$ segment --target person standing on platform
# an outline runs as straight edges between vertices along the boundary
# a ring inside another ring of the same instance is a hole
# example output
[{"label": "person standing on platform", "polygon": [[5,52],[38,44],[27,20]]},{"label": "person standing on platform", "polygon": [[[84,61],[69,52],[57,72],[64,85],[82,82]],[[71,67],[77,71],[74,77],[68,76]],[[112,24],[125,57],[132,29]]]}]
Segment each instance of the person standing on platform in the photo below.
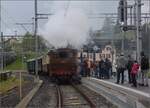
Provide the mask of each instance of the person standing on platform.
[{"label": "person standing on platform", "polygon": [[105,72],[105,61],[103,59],[99,61],[99,77],[100,79],[104,78]]},{"label": "person standing on platform", "polygon": [[127,67],[128,73],[128,77],[129,85],[132,81],[131,76],[131,72],[133,63],[134,63],[132,58],[131,55],[128,55],[128,59],[126,69]]},{"label": "person standing on platform", "polygon": [[91,62],[88,58],[87,61],[87,76],[91,77],[90,76],[91,72]]},{"label": "person standing on platform", "polygon": [[132,84],[133,87],[137,87],[137,76],[139,69],[140,66],[137,61],[134,61],[134,62],[131,69],[132,82],[133,86]]},{"label": "person standing on platform", "polygon": [[124,82],[124,73],[126,66],[126,60],[123,53],[122,52],[116,62],[117,66],[117,82],[115,83],[119,84],[120,80],[120,73],[122,77],[121,83],[123,84]]},{"label": "person standing on platform", "polygon": [[98,77],[99,69],[98,71],[99,67],[98,69],[99,65],[98,67],[98,61],[96,61],[95,64],[95,68],[94,69],[95,73],[95,77],[98,78]]},{"label": "person standing on platform", "polygon": [[86,77],[87,75],[87,59],[85,57],[82,64],[83,68],[83,77]]},{"label": "person standing on platform", "polygon": [[110,61],[107,57],[105,61],[106,69],[105,68],[106,72],[105,70],[106,74],[106,78],[108,78],[109,79],[111,75],[111,70],[112,66]]},{"label": "person standing on platform", "polygon": [[138,84],[142,86],[147,86],[148,88],[148,73],[149,67],[150,63],[149,65],[149,61],[148,57],[145,56],[144,52],[141,52],[141,70],[142,78],[141,82],[142,80],[141,84]]},{"label": "person standing on platform", "polygon": [[91,66],[90,72],[92,77],[94,77],[95,71],[94,72],[95,64],[93,61],[90,61],[90,68]]}]

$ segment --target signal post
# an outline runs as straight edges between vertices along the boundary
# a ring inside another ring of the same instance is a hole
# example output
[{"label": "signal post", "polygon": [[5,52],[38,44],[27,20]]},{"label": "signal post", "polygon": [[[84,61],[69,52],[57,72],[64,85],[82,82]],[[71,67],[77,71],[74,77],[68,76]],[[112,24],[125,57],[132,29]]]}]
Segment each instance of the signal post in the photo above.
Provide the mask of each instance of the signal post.
[{"label": "signal post", "polygon": [[[120,0],[118,10],[118,19],[120,23],[122,29],[124,33],[124,36],[122,42],[122,50],[124,53],[124,42],[125,32],[129,30],[135,30],[136,32],[136,58],[139,63],[140,61],[140,54],[142,50],[142,42],[141,27],[141,7],[143,4],[142,5],[141,0],[135,0],[135,4],[133,5],[129,5],[127,4],[127,0]],[[128,24],[128,8],[130,8],[130,24]],[[133,18],[134,20],[134,26],[132,23],[132,7],[134,10],[134,16],[133,14],[134,18]]]}]

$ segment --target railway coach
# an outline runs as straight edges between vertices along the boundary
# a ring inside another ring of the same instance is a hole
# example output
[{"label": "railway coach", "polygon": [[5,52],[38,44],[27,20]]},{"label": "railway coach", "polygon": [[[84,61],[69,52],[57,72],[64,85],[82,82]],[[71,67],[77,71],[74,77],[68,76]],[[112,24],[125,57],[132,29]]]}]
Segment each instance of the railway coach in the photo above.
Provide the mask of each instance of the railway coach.
[{"label": "railway coach", "polygon": [[[30,59],[28,60],[27,61],[27,69],[30,75],[31,74],[35,74],[36,72],[35,67],[36,69],[36,64],[35,66],[36,62],[36,59]],[[42,57],[40,57],[37,59],[38,63],[38,74],[41,74],[42,72]]]},{"label": "railway coach", "polygon": [[[70,80],[80,82],[80,78],[81,79],[79,75],[78,68],[78,64],[77,59],[78,59],[77,55],[77,51],[76,49],[68,48],[61,48],[53,50],[52,50],[46,55],[42,57],[38,58],[38,72],[41,74],[46,74],[48,75],[53,79],[57,80],[59,82],[68,81]],[[35,60],[37,59],[31,59],[33,60],[28,60],[27,62],[27,66],[29,73],[33,73],[34,75],[35,71]]]}]

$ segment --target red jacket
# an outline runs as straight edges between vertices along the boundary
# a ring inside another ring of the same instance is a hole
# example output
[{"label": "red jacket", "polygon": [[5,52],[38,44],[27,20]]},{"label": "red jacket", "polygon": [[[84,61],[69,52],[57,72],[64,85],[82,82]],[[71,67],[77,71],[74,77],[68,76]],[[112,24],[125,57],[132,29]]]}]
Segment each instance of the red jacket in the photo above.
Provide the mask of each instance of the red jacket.
[{"label": "red jacket", "polygon": [[131,74],[137,74],[140,66],[138,63],[134,63],[132,67]]}]

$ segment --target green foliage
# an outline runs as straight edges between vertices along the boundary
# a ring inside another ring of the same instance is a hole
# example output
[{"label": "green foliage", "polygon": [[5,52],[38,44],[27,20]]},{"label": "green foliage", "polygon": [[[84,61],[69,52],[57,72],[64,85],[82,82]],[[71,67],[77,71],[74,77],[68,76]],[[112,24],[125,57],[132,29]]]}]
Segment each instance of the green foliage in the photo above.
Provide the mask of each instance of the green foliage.
[{"label": "green foliage", "polygon": [[17,56],[16,60],[10,64],[5,67],[5,70],[22,70],[26,69],[26,60],[31,59],[36,57],[36,53],[31,51],[28,52],[28,53],[24,55],[25,58],[22,57],[22,55]]},{"label": "green foliage", "polygon": [[34,35],[29,34],[31,33],[26,33],[22,41],[23,52],[24,50],[25,52],[28,51],[34,51],[35,49],[35,40],[33,36]]},{"label": "green foliage", "polygon": [[[14,77],[10,77],[9,79],[5,81],[1,81],[0,84],[1,85],[0,88],[0,94],[3,93],[5,93],[9,90],[17,86],[19,86],[19,79],[18,79]],[[24,83],[24,80],[22,80],[22,83]]]},{"label": "green foliage", "polygon": [[[26,33],[22,41],[22,43],[23,51],[26,52],[33,51],[31,52],[35,51],[35,38],[32,34],[28,33]],[[42,37],[38,36],[38,49],[41,51],[45,51],[47,47],[46,48],[45,41]]]},{"label": "green foliage", "polygon": [[135,39],[135,32],[131,30],[130,30],[126,32],[125,38],[129,40],[131,40]]},{"label": "green foliage", "polygon": [[22,62],[22,60],[23,62],[22,57],[17,57],[17,59],[12,63],[6,66],[5,70],[21,70],[26,69],[26,64]]},{"label": "green foliage", "polygon": [[112,32],[113,28],[114,27],[112,18],[108,17],[106,17],[104,21],[104,24],[102,28],[102,31],[107,33],[110,32],[108,33]]},{"label": "green foliage", "polygon": [[[22,39],[17,39],[13,37],[7,40],[5,40],[4,44],[5,48],[4,46],[4,51],[11,52],[9,51],[13,51],[15,54],[15,58],[17,55],[17,58],[10,64],[5,67],[5,70],[19,70],[26,69],[26,65],[25,61],[27,60],[30,59],[35,58],[36,53],[35,52],[35,38],[32,34],[28,33],[26,33]],[[39,52],[38,56],[42,56],[40,55],[47,53],[48,49],[46,45],[47,42],[42,37],[38,36],[38,52]],[[5,65],[6,63],[6,58],[5,60]],[[12,57],[12,54],[8,55],[10,56],[11,55]],[[24,62],[24,63],[22,62],[23,60]],[[24,60],[25,58],[26,60]],[[7,58],[8,60],[8,57]]]}]

